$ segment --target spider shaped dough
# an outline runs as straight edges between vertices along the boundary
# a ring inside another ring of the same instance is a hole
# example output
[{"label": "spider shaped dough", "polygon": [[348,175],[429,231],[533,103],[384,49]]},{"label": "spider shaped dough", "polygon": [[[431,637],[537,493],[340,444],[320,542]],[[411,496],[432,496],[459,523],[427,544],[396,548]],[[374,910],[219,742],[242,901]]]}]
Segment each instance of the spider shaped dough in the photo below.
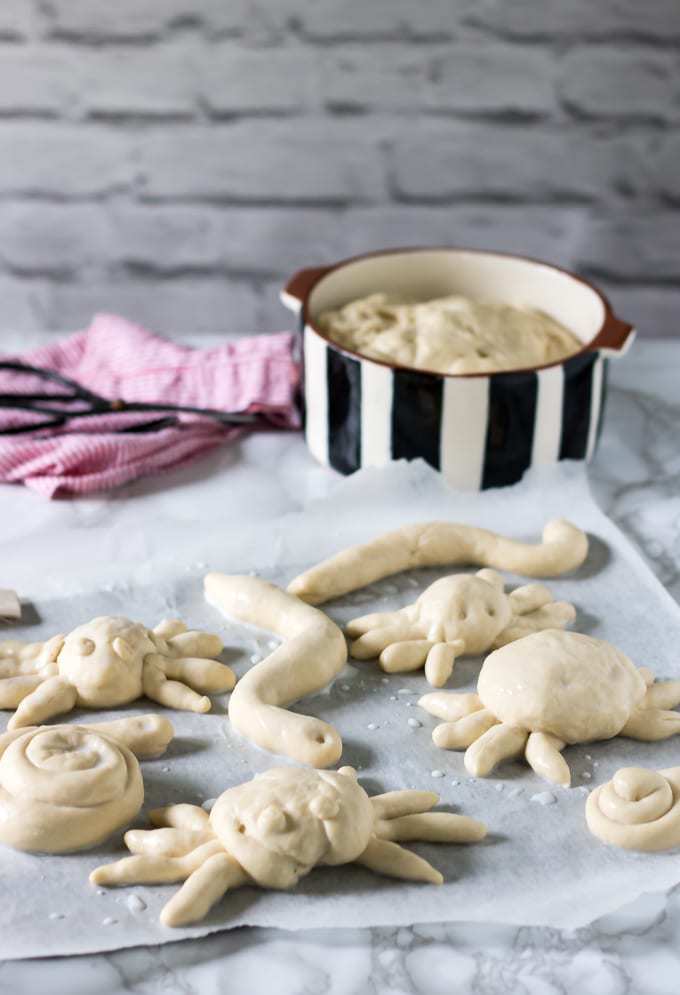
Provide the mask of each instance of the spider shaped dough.
[{"label": "spider shaped dough", "polygon": [[211,700],[198,692],[215,693],[232,690],[236,678],[229,667],[213,659],[222,649],[221,639],[213,634],[191,631],[179,620],[163,620],[153,631],[122,617],[102,616],[78,627],[65,636],[58,635],[45,642],[27,644],[17,641],[0,642],[0,709],[17,709],[7,726],[11,729],[38,724],[53,716],[70,711],[76,707],[107,708],[130,703],[143,695],[168,707],[199,712],[210,711]]},{"label": "spider shaped dough", "polygon": [[476,842],[486,835],[486,826],[467,817],[429,811],[438,801],[438,795],[424,791],[396,791],[370,798],[359,784],[353,767],[344,767],[336,772],[289,767],[272,769],[222,793],[208,815],[201,807],[181,804],[151,812],[151,821],[160,828],[149,831],[131,830],[125,834],[125,844],[134,855],[95,869],[89,877],[93,885],[185,882],[160,913],[165,926],[182,926],[201,920],[227,891],[249,884],[272,889],[291,889],[316,866],[358,863],[387,876],[441,885],[443,876],[425,860],[398,845],[397,841]]},{"label": "spider shaped dough", "polygon": [[543,778],[568,788],[571,782],[570,770],[560,751],[567,745],[603,740],[619,735],[654,742],[680,733],[680,713],[670,710],[680,703],[680,680],[656,683],[648,669],[636,667],[625,655],[609,643],[582,634],[558,630],[544,630],[500,648],[486,658],[478,678],[477,693],[433,692],[421,698],[419,704],[433,715],[448,720],[433,729],[434,744],[445,749],[466,749],[464,763],[472,776],[487,777],[500,761],[523,753],[531,767]]},{"label": "spider shaped dough", "polygon": [[425,665],[425,674],[430,684],[440,688],[448,680],[457,657],[463,654],[477,655],[546,628],[563,627],[576,616],[572,604],[553,601],[550,591],[542,584],[527,584],[506,595],[502,577],[492,569],[482,569],[474,575],[458,574],[439,579],[429,586],[414,603],[394,612],[369,614],[351,621],[346,628],[350,637],[358,637],[351,645],[351,655],[358,660],[378,656],[380,665],[385,672],[413,671]]}]

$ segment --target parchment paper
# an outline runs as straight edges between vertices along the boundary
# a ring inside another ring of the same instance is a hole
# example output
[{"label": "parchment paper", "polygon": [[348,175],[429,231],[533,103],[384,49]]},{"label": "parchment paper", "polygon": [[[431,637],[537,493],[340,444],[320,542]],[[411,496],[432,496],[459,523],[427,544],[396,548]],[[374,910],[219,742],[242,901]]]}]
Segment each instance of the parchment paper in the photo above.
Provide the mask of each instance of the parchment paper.
[{"label": "parchment paper", "polygon": [[[300,710],[333,721],[345,740],[343,762],[356,766],[369,792],[408,787],[436,789],[444,807],[485,820],[491,831],[484,845],[415,847],[442,870],[447,882],[441,887],[402,884],[354,867],[315,870],[292,894],[243,889],[226,897],[200,926],[172,931],[159,925],[158,912],[177,886],[95,890],[86,881],[91,868],[122,855],[121,833],[96,850],[64,857],[27,855],[0,846],[0,958],[81,953],[176,940],[246,924],[294,928],[355,927],[458,920],[577,927],[634,899],[640,892],[666,889],[680,880],[679,853],[637,855],[602,846],[585,829],[584,806],[587,791],[627,764],[663,767],[680,764],[680,738],[652,745],[621,739],[566,749],[575,787],[569,790],[551,788],[521,763],[506,764],[490,779],[470,779],[460,753],[437,750],[429,737],[436,721],[416,706],[417,697],[429,689],[422,673],[385,677],[374,662],[353,662],[328,690],[301,703]],[[221,632],[227,647],[223,657],[241,674],[276,643],[271,636],[225,620],[203,601],[201,581],[207,567],[233,573],[255,571],[279,583],[340,548],[406,522],[442,518],[484,526],[535,541],[548,518],[566,514],[591,534],[591,554],[579,574],[549,582],[556,596],[577,603],[577,629],[615,642],[638,664],[650,666],[660,678],[680,677],[680,611],[630,545],[591,500],[584,472],[575,465],[533,474],[518,487],[478,494],[453,493],[424,463],[401,464],[363,472],[342,483],[332,496],[295,515],[232,533],[197,536],[175,547],[164,565],[140,563],[133,576],[116,576],[109,565],[59,572],[59,592],[36,600],[40,622],[24,630],[30,640],[63,631],[96,614],[125,614],[151,625],[166,615],[179,615],[192,625]],[[165,758],[143,764],[147,808],[175,802],[200,803],[282,760],[260,751],[230,731],[222,697],[209,715],[169,712],[178,735]],[[402,606],[445,570],[403,574],[326,606],[340,624],[357,614]],[[459,660],[449,686],[455,689],[474,689],[479,660]],[[118,713],[75,713],[69,720],[102,720]],[[149,711],[142,701],[124,714]]]}]

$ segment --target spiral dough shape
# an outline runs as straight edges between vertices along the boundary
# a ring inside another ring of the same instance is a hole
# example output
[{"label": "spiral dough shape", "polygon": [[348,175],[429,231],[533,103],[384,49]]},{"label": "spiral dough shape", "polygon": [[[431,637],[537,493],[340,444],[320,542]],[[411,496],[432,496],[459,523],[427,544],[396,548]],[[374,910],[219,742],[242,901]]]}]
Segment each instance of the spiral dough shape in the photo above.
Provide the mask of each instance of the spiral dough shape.
[{"label": "spiral dough shape", "polygon": [[0,758],[0,842],[21,850],[55,853],[64,853],[98,844],[111,833],[131,821],[140,810],[144,796],[143,781],[138,761],[130,749],[111,737],[90,727],[61,725],[17,730],[16,735],[3,737],[3,749]]},{"label": "spiral dough shape", "polygon": [[627,849],[641,851],[660,851],[680,846],[680,768],[656,771],[633,767],[619,770],[611,781],[597,788],[589,795],[586,805],[586,821],[591,832],[604,842]]}]

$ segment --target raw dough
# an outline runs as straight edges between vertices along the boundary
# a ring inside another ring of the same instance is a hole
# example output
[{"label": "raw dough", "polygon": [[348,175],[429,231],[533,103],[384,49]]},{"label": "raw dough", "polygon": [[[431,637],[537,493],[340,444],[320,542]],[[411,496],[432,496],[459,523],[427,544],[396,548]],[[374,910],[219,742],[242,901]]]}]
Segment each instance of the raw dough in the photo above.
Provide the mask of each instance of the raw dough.
[{"label": "raw dough", "polygon": [[96,845],[135,817],[142,806],[144,793],[141,771],[136,757],[156,757],[164,752],[174,733],[171,723],[164,717],[146,715],[89,725],[57,725],[18,729],[0,736],[0,842],[20,850],[54,853],[64,853]]},{"label": "raw dough", "polygon": [[15,640],[0,642],[0,708],[17,710],[8,725],[9,729],[38,724],[53,716],[70,711],[75,707],[104,708],[130,703],[143,695],[168,707],[203,712],[210,710],[211,702],[204,694],[231,690],[236,679],[230,668],[213,659],[223,648],[219,636],[190,630],[179,620],[164,620],[153,631],[122,617],[102,616],[78,627],[66,636],[58,635],[45,642],[28,644]]},{"label": "raw dough", "polygon": [[412,671],[424,666],[427,679],[435,687],[442,687],[450,676],[456,658],[463,654],[478,655],[542,629],[562,627],[575,618],[575,610],[571,604],[553,601],[550,591],[541,584],[530,584],[518,588],[509,595],[505,594],[502,577],[493,570],[483,569],[475,575],[459,574],[441,578],[429,586],[414,603],[397,611],[370,614],[351,621],[346,628],[348,635],[356,640],[349,647],[355,659],[368,659],[378,656],[382,669],[388,672]]},{"label": "raw dough", "polygon": [[464,764],[473,776],[486,777],[503,759],[523,754],[538,775],[566,787],[570,784],[570,770],[561,753],[565,745],[608,739],[618,735],[654,742],[680,733],[680,713],[668,710],[680,703],[680,681],[654,683],[654,676],[645,668],[638,669],[625,655],[609,643],[582,634],[559,630],[546,630],[525,637],[493,652],[485,661],[478,677],[477,694],[437,692],[424,696],[418,703],[433,715],[448,720],[434,729],[433,741],[443,749],[466,749]]},{"label": "raw dough", "polygon": [[347,660],[347,647],[340,629],[324,614],[268,582],[252,576],[229,576],[213,572],[204,578],[205,598],[227,615],[244,622],[270,630],[285,639],[284,643],[241,678],[229,702],[229,717],[233,726],[243,735],[264,749],[316,767],[327,767],[337,762],[342,752],[342,742],[338,733],[331,725],[319,719],[286,711],[286,706],[325,687],[341,671]]},{"label": "raw dough", "polygon": [[554,577],[576,569],[584,562],[588,551],[588,541],[585,532],[564,519],[556,519],[547,523],[543,531],[543,543],[535,545],[519,542],[484,529],[446,522],[433,522],[409,525],[384,534],[365,544],[348,548],[301,574],[289,584],[288,591],[310,604],[318,605],[396,573],[413,568],[464,565],[484,566],[535,577]]},{"label": "raw dough", "polygon": [[377,293],[347,304],[339,310],[323,312],[318,319],[319,328],[340,346],[389,364],[446,374],[463,374],[527,368],[560,362],[582,349],[583,345],[575,335],[547,314],[533,309],[512,306],[504,303],[476,301],[457,295],[420,302],[402,302],[383,293]]},{"label": "raw dough", "polygon": [[398,845],[398,841],[477,842],[486,835],[485,825],[463,816],[428,811],[439,801],[435,793],[420,791],[396,791],[370,798],[358,783],[356,772],[349,766],[334,772],[288,767],[274,768],[222,793],[208,816],[200,806],[176,805],[150,813],[153,824],[162,828],[146,832],[133,830],[125,834],[125,844],[134,855],[95,869],[90,876],[91,884],[98,885],[185,882],[163,910],[161,920],[166,926],[182,926],[201,920],[227,891],[248,884],[275,889],[291,889],[316,866],[359,863],[379,873],[403,879],[442,884],[442,875],[423,859]]},{"label": "raw dough", "polygon": [[680,767],[657,771],[633,767],[620,769],[609,782],[594,789],[586,801],[586,819],[590,831],[604,842],[627,849],[641,851],[659,851],[680,847]]},{"label": "raw dough", "polygon": [[21,604],[15,591],[11,589],[0,589],[0,619],[7,620],[17,620],[21,618]]}]

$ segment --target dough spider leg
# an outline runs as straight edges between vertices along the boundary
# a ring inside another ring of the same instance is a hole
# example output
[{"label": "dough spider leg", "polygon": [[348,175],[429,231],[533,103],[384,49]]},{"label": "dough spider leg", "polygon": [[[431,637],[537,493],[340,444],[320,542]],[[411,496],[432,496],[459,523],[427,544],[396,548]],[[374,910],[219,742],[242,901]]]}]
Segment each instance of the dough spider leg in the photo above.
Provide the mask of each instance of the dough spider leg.
[{"label": "dough spider leg", "polygon": [[486,658],[479,675],[477,694],[430,693],[418,702],[427,712],[445,720],[432,731],[435,744],[446,749],[465,749],[464,764],[473,776],[487,776],[502,760],[522,753],[535,772],[550,782],[569,788],[572,776],[562,752],[567,745],[609,739],[617,735],[654,742],[680,733],[680,712],[671,710],[680,704],[680,680],[655,683],[653,675],[647,668],[637,668],[624,654],[606,642],[576,633],[550,629],[533,633],[499,649]]},{"label": "dough spider leg", "polygon": [[151,812],[151,822],[159,828],[149,831],[132,830],[125,834],[125,845],[133,855],[93,870],[89,880],[96,885],[185,882],[160,913],[163,924],[176,927],[200,920],[227,891],[249,884],[278,889],[289,889],[316,866],[357,863],[391,877],[442,884],[442,875],[425,860],[398,844],[417,840],[441,843],[479,842],[487,831],[482,824],[461,815],[431,812],[439,797],[431,792],[406,790],[390,792],[370,799],[358,783],[355,769],[346,766],[335,772],[287,767],[269,771],[222,793],[208,815],[197,806],[177,805]]},{"label": "dough spider leg", "polygon": [[170,707],[204,712],[210,710],[211,702],[207,695],[231,690],[235,682],[234,673],[215,658],[223,647],[217,635],[188,630],[180,620],[164,620],[152,631],[125,618],[104,616],[80,626],[65,636],[56,636],[43,643],[24,644],[17,641],[0,643],[0,707],[17,709],[7,725],[12,729],[38,724],[76,707],[107,708],[129,703],[144,695]]},{"label": "dough spider leg", "polygon": [[351,621],[347,627],[348,636],[357,638],[350,644],[351,655],[357,659],[378,658],[380,666],[388,673],[418,670],[423,665],[428,682],[437,688],[443,686],[451,674],[457,657],[463,654],[477,655],[542,629],[566,626],[575,616],[573,605],[553,601],[550,591],[541,584],[524,585],[509,594],[505,593],[502,577],[494,570],[485,568],[472,575],[461,574],[442,578],[428,587],[414,603],[394,612],[369,614]]}]

